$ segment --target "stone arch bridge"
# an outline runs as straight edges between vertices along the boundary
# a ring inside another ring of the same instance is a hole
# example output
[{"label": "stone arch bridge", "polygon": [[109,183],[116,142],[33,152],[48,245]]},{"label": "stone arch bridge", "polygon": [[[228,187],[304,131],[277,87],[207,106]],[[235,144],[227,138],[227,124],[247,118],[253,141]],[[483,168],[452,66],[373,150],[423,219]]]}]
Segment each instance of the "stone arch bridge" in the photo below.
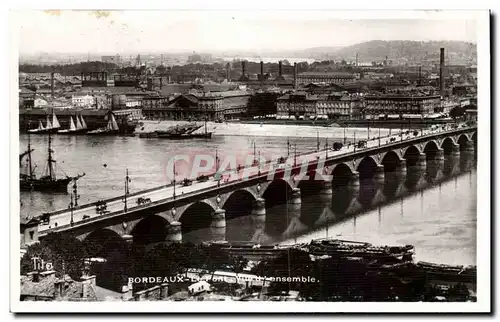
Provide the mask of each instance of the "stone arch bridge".
[{"label": "stone arch bridge", "polygon": [[129,196],[129,200],[151,193],[165,193],[169,196],[148,203],[121,209],[123,200],[118,198],[108,200],[109,204],[116,204],[110,213],[99,215],[95,213],[95,203],[78,207],[71,215],[67,209],[52,213],[49,220],[38,227],[40,239],[52,232],[69,233],[81,240],[97,240],[111,245],[116,242],[135,243],[145,245],[161,242],[181,242],[183,233],[201,227],[206,227],[211,230],[215,239],[224,239],[227,218],[241,215],[241,211],[251,215],[253,219],[259,222],[265,221],[266,209],[276,204],[285,203],[300,207],[301,201],[301,192],[312,191],[326,197],[332,196],[332,185],[347,185],[355,189],[360,186],[360,180],[369,180],[382,181],[389,175],[406,176],[407,169],[424,170],[429,162],[444,162],[446,155],[457,155],[461,153],[474,153],[477,145],[477,126],[456,128],[444,131],[430,131],[407,135],[403,134],[370,142],[365,148],[346,147],[339,151],[327,150],[316,151],[303,155],[307,160],[307,166],[293,158],[289,158],[289,167],[282,168],[259,169],[256,174],[247,178],[222,183],[212,180],[202,183],[195,183],[184,192],[174,197],[167,186],[158,191],[152,189]]}]

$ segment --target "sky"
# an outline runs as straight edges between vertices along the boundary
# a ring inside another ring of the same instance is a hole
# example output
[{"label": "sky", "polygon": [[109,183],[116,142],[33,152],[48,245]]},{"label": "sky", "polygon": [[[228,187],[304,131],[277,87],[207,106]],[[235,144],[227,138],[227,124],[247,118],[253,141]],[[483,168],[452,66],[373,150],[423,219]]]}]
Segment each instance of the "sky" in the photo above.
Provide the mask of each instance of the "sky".
[{"label": "sky", "polygon": [[327,46],[346,46],[370,40],[456,40],[476,42],[477,21],[474,15],[461,12],[438,13],[434,12],[376,12],[352,13],[328,11],[155,11],[39,11],[15,11],[12,16],[20,53],[29,54],[41,52],[54,53],[99,53],[158,52],[209,51],[250,51],[254,52],[278,50],[288,50]]}]

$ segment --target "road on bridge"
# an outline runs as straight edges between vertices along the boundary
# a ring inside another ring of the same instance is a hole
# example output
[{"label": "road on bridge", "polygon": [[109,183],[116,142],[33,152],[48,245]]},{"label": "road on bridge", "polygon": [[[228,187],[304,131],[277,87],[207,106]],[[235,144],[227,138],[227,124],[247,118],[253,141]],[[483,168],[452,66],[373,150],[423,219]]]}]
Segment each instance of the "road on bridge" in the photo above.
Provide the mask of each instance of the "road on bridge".
[{"label": "road on bridge", "polygon": [[[84,205],[73,211],[73,222],[77,223],[85,219],[91,218],[93,219],[113,213],[123,211],[125,206],[123,196],[121,199],[108,201],[106,203],[106,214],[97,213],[95,204]],[[134,211],[133,208],[138,206],[137,202],[139,198],[149,198],[152,202],[173,199],[174,193],[174,185],[168,185],[157,189],[153,191],[135,194],[127,197],[127,205],[128,211]],[[368,140],[365,149],[397,143],[415,138],[414,130],[409,131],[399,131],[392,135]],[[217,187],[218,183],[213,176],[210,176],[208,181],[203,182],[193,181],[191,185],[185,186],[178,182],[175,188],[175,192],[176,198],[181,198],[185,195],[198,191],[204,190]],[[55,227],[70,225],[71,219],[71,209],[65,211],[57,214],[49,214],[50,218],[50,223],[48,224],[41,222],[39,228],[40,233]],[[239,171],[235,170],[230,170],[224,171],[223,176],[220,182],[220,186],[241,180],[243,171],[250,175],[259,173],[259,165],[247,167]],[[299,165],[303,162],[311,162],[315,161],[320,157],[326,157],[326,149],[297,156],[297,164]],[[335,151],[328,147],[328,159],[361,150],[355,147],[354,142],[348,146],[343,146],[340,150]],[[456,129],[451,125],[418,130],[418,136],[430,135]],[[265,174],[270,170],[260,165],[261,173]],[[287,160],[288,164],[293,163],[293,155]],[[390,141],[391,138],[396,138],[395,142]],[[276,163],[277,159],[272,161]],[[236,175],[230,176],[231,173]]]}]

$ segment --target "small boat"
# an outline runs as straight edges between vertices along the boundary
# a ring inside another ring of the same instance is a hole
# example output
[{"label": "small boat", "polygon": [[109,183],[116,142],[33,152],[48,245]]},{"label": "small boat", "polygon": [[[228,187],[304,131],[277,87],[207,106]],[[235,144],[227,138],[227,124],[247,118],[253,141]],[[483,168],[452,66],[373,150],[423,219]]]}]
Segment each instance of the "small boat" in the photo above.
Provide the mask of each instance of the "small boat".
[{"label": "small boat", "polygon": [[45,128],[40,120],[39,125],[40,126],[36,129],[28,130],[29,133],[38,134],[57,133],[60,127],[59,121],[58,121],[57,117],[53,111],[52,118],[52,122],[49,115],[46,116],[46,124]]},{"label": "small boat", "polygon": [[32,163],[31,153],[32,151],[30,141],[30,137],[28,136],[28,150],[20,155],[20,166],[22,169],[22,160],[26,155],[28,158],[28,169],[27,173],[20,173],[20,191],[30,191],[34,190],[38,191],[57,192],[67,192],[67,186],[71,181],[75,181],[84,176],[85,173],[73,177],[67,176],[63,178],[57,178],[55,168],[56,160],[53,159],[52,155],[53,151],[51,148],[51,137],[49,132],[47,173],[44,177],[37,178],[34,172],[35,168]]},{"label": "small boat", "polygon": [[83,134],[87,132],[87,127],[85,121],[84,122],[83,116],[79,115],[81,116],[76,115],[76,129],[74,133],[77,134]]},{"label": "small boat", "polygon": [[106,127],[98,128],[98,129],[87,132],[86,133],[86,134],[91,135],[115,135],[119,133],[119,128],[115,118],[113,114],[110,114],[110,118]]},{"label": "small boat", "polygon": [[155,133],[157,138],[180,139],[188,139],[197,138],[210,139],[212,136],[212,132],[207,132],[207,123],[205,118],[204,132],[198,133],[194,133],[202,127],[202,126],[195,123],[194,124],[190,123],[185,125],[180,126],[176,126],[172,128],[170,128],[166,131],[156,131]]},{"label": "small boat", "polygon": [[71,134],[75,133],[77,129],[74,123],[73,118],[74,117],[70,116],[70,125],[69,129],[66,129],[58,130],[57,134]]},{"label": "small boat", "polygon": [[412,260],[414,253],[414,245],[394,246],[375,246],[368,243],[349,241],[334,239],[318,239],[316,240],[312,240],[306,247],[312,255],[323,255],[338,256],[342,257],[347,256],[356,256],[368,259],[393,259],[405,261]]}]

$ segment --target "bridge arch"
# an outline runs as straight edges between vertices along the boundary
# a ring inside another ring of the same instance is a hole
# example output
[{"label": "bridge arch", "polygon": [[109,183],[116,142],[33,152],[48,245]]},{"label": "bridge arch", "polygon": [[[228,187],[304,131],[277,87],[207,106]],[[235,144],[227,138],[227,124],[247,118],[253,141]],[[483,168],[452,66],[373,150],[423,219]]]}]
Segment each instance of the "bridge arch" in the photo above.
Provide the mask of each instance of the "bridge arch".
[{"label": "bridge arch", "polygon": [[413,145],[409,147],[408,147],[403,155],[403,156],[406,161],[407,166],[415,166],[417,163],[421,152],[417,146]]},{"label": "bridge arch", "polygon": [[467,142],[471,141],[467,135],[465,134],[463,134],[458,137],[457,142],[460,146],[460,151],[464,151],[465,150],[467,146]]},{"label": "bridge arch", "polygon": [[83,242],[89,252],[89,255],[93,257],[99,257],[106,258],[114,253],[123,251],[126,249],[127,245],[121,236],[121,235],[111,229],[105,228],[95,230],[88,235],[83,239]]},{"label": "bridge arch", "polygon": [[288,181],[281,179],[276,179],[271,182],[266,188],[262,195],[265,200],[266,208],[269,208],[275,205],[284,204],[291,196],[293,188]]},{"label": "bridge arch", "polygon": [[425,144],[423,152],[426,154],[426,158],[427,160],[431,160],[435,158],[437,154],[437,151],[439,151],[439,147],[435,140],[430,140],[432,141],[429,141]]},{"label": "bridge arch", "polygon": [[301,196],[306,196],[317,195],[327,180],[323,174],[321,174],[321,170],[313,170],[294,179],[296,187],[301,190]]},{"label": "bridge arch", "polygon": [[183,210],[181,214],[179,214],[178,221],[181,222],[182,234],[202,229],[209,227],[212,221],[212,213],[216,210],[214,206],[207,202],[203,201],[199,201],[190,205]]},{"label": "bridge arch", "polygon": [[451,154],[456,143],[455,142],[452,137],[447,137],[442,141],[441,148],[443,149],[444,153],[444,155],[449,155]]},{"label": "bridge arch", "polygon": [[381,164],[384,165],[384,171],[390,173],[395,171],[401,163],[401,159],[398,153],[394,151],[388,151],[382,159]]},{"label": "bridge arch", "polygon": [[225,215],[227,220],[243,216],[250,215],[253,205],[256,200],[258,196],[250,189],[239,189],[241,190],[236,190],[231,193],[222,205],[221,207],[226,211]]},{"label": "bridge arch", "polygon": [[332,177],[332,186],[337,187],[343,186],[347,186],[353,175],[354,171],[348,164],[344,163],[340,163],[336,165],[335,165],[331,173]]},{"label": "bridge arch", "polygon": [[141,245],[147,245],[151,244],[165,241],[168,234],[169,223],[166,219],[161,216],[157,215],[149,215],[140,220],[131,230],[131,235],[133,236],[133,240],[134,244]]},{"label": "bridge arch", "polygon": [[375,159],[371,156],[367,156],[362,159],[357,168],[357,170],[359,173],[360,180],[364,180],[373,178],[377,170],[378,166],[378,164]]}]

